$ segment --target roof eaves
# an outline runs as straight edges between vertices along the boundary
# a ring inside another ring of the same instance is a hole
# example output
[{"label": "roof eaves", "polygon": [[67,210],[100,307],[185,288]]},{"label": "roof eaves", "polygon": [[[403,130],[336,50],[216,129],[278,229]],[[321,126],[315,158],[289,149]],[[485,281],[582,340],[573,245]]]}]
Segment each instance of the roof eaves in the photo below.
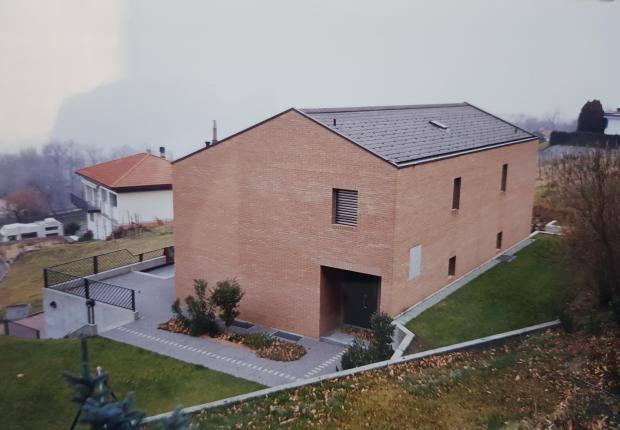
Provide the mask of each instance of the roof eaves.
[{"label": "roof eaves", "polygon": [[403,168],[445,159],[482,151],[493,149],[500,147],[526,142],[539,139],[537,137],[532,135],[531,137],[522,138],[501,142],[486,145],[474,148],[465,149],[448,153],[404,161],[397,164],[397,168]]},{"label": "roof eaves", "polygon": [[295,109],[291,107],[268,118],[252,125],[233,134],[228,136],[225,138],[214,143],[199,149],[171,162],[171,164],[175,164],[186,159],[211,148],[216,146],[230,139],[246,132],[254,128],[259,126]]},{"label": "roof eaves", "polygon": [[351,107],[329,108],[308,108],[298,109],[301,111],[308,114],[333,113],[350,112],[378,111],[391,110],[425,109],[434,108],[457,107],[465,106],[468,104],[464,102],[462,103],[454,103],[432,104],[404,105],[371,106],[363,107]]}]

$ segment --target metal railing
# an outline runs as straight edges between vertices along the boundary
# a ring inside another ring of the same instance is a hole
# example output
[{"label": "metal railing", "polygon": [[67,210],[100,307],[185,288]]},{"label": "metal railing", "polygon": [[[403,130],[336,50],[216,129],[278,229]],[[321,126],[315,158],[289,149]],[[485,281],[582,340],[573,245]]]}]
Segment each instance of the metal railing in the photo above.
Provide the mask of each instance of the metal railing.
[{"label": "metal railing", "polygon": [[164,248],[158,249],[137,254],[133,254],[129,250],[125,249],[76,260],[53,266],[44,269],[44,288],[49,288],[89,299],[135,311],[135,290],[87,278],[91,276],[106,271],[165,256],[164,265],[172,264],[174,260],[174,246]]},{"label": "metal railing", "polygon": [[93,204],[87,201],[79,196],[75,194],[71,193],[70,196],[71,203],[81,210],[88,212],[101,212],[101,207],[97,204]]},{"label": "metal railing", "polygon": [[74,276],[55,271],[51,269],[45,269],[46,277],[48,283],[47,288],[82,297],[86,299],[92,299],[100,302],[135,311],[135,291],[132,289],[82,277]]},{"label": "metal railing", "polygon": [[82,277],[97,274],[106,271],[130,265],[160,257],[166,257],[165,265],[174,263],[174,246],[167,247],[145,252],[134,254],[126,249],[119,250],[67,262],[47,268],[47,269],[74,276]]}]

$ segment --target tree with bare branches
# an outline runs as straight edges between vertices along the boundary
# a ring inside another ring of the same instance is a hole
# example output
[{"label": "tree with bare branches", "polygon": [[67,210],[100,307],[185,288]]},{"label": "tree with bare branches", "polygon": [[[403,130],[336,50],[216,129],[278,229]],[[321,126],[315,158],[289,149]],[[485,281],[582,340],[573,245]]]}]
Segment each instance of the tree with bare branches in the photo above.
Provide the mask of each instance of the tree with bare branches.
[{"label": "tree with bare branches", "polygon": [[600,305],[605,306],[612,302],[620,318],[620,152],[595,148],[579,154],[566,155],[551,166],[549,170],[549,189],[555,205],[566,213],[565,226],[566,238],[575,271],[585,279],[596,289]]}]

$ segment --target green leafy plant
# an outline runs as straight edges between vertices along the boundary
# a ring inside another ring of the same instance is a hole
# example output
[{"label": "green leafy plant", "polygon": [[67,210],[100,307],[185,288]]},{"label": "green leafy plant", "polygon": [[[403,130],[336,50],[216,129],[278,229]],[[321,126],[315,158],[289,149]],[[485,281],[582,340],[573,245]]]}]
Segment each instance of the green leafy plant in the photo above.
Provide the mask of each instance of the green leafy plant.
[{"label": "green leafy plant", "polygon": [[346,352],[342,355],[341,362],[341,366],[344,370],[361,366],[371,363],[372,359],[370,351],[366,343],[361,339],[356,337],[353,342],[348,348]]},{"label": "green leafy plant", "polygon": [[211,293],[210,300],[213,305],[217,306],[220,310],[219,316],[228,328],[239,314],[239,304],[244,294],[244,293],[236,279],[217,282],[215,289]]},{"label": "green leafy plant", "polygon": [[181,307],[179,299],[176,300],[171,307],[172,311],[179,322],[189,330],[189,334],[193,336],[200,336],[206,333],[212,336],[218,335],[220,331],[216,321],[213,306],[206,296],[208,284],[205,280],[198,279],[194,281],[194,288],[195,296],[190,296],[186,297],[185,302],[186,307],[185,312]]},{"label": "green leafy plant", "polygon": [[[64,372],[63,376],[76,391],[77,395],[71,400],[79,406],[79,410],[71,426],[73,430],[79,422],[91,430],[136,430],[142,428],[143,421],[145,416],[144,412],[132,409],[133,393],[129,393],[125,399],[119,401],[109,386],[109,374],[105,373],[98,368],[96,373],[91,373],[86,339],[83,338],[81,343],[82,351],[82,372],[79,376]],[[153,428],[161,428],[165,430],[190,430],[189,417],[177,409],[169,416],[158,422]]]},{"label": "green leafy plant", "polygon": [[272,345],[274,341],[273,337],[268,334],[264,333],[251,333],[246,335],[242,339],[242,343],[252,349],[256,350],[268,347]]},{"label": "green leafy plant", "polygon": [[373,361],[380,361],[389,359],[393,355],[394,351],[392,347],[392,338],[394,330],[394,326],[392,324],[393,319],[386,313],[375,313],[371,316],[370,323],[373,334],[370,341],[369,347]]},{"label": "green leafy plant", "polygon": [[370,322],[372,334],[368,342],[358,337],[355,338],[352,344],[343,355],[341,359],[341,365],[343,369],[347,369],[389,359],[393,355],[392,338],[394,327],[392,324],[392,319],[387,313],[374,313],[371,317]]}]

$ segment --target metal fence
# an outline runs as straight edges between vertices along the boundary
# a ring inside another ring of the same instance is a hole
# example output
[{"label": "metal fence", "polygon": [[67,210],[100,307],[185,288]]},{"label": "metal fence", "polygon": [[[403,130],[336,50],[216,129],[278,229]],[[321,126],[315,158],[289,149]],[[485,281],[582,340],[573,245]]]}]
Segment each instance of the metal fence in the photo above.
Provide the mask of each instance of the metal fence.
[{"label": "metal fence", "polygon": [[117,268],[126,266],[160,257],[166,257],[165,265],[174,263],[174,247],[170,247],[162,248],[137,254],[134,254],[126,249],[119,250],[76,260],[49,267],[47,270],[51,270],[65,274],[80,277],[88,276]]},{"label": "metal fence", "polygon": [[111,284],[98,280],[87,279],[89,276],[110,270],[161,257],[165,257],[165,264],[172,264],[174,260],[174,247],[168,247],[137,254],[132,253],[126,249],[116,251],[72,261],[44,269],[44,281],[45,287],[93,300],[135,311],[135,290]]},{"label": "metal fence", "polygon": [[40,339],[40,331],[31,327],[21,324],[15,321],[4,320],[4,332],[6,336],[11,336],[22,338],[33,339]]},{"label": "metal fence", "polygon": [[46,269],[47,287],[48,288],[89,299],[135,311],[135,290],[99,281],[93,280],[83,277],[78,277],[55,271],[51,269]]}]

